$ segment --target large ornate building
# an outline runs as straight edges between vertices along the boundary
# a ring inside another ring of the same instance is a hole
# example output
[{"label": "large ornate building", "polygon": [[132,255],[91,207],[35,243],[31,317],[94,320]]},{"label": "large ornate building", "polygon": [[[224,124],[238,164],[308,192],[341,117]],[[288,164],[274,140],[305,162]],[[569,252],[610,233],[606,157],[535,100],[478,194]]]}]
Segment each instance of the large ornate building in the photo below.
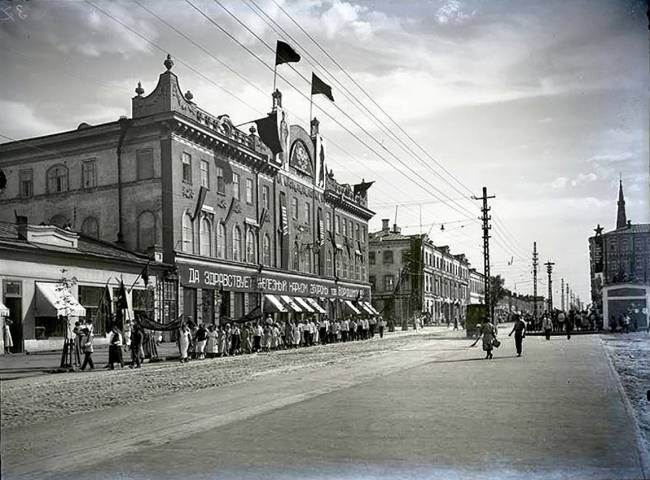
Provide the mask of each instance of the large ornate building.
[{"label": "large ornate building", "polygon": [[[313,119],[309,132],[297,125],[287,125],[279,91],[273,93],[274,109],[267,117],[245,132],[234,126],[227,115],[214,116],[199,107],[190,91],[183,94],[173,67],[173,61],[168,57],[155,89],[147,96],[139,84],[132,102],[132,117],[94,126],[83,123],[75,130],[0,145],[0,168],[6,178],[6,187],[0,193],[0,221],[14,221],[14,214],[27,217],[31,224],[54,224],[143,253],[161,249],[163,263],[173,265],[164,278],[163,319],[182,313],[205,322],[217,321],[220,315],[239,319],[261,304],[265,311],[327,312],[334,314],[364,306],[353,301],[371,300],[368,279],[368,221],[374,214],[368,207],[367,191],[372,182],[361,182],[355,185],[339,184],[325,166],[325,153],[317,119]],[[269,133],[269,125],[275,126],[276,142]]]},{"label": "large ornate building", "polygon": [[[470,302],[480,300],[479,286],[473,297],[470,290],[470,265],[464,254],[452,254],[448,246],[437,246],[425,235],[404,235],[396,224],[390,229],[389,219],[383,219],[382,230],[371,233],[369,246],[370,280],[373,292],[373,304],[376,309],[383,312],[385,317],[401,321],[423,313],[433,323],[460,320],[465,314],[465,308]],[[477,279],[483,276],[475,275]]]},{"label": "large ornate building", "polygon": [[617,208],[616,229],[604,232],[604,228],[598,225],[593,236],[589,238],[591,285],[591,297],[593,305],[603,314],[604,326],[607,328],[613,316],[616,317],[629,309],[631,313],[645,319],[643,325],[647,325],[650,290],[650,242],[650,224],[634,224],[627,218],[622,180],[619,184]]}]

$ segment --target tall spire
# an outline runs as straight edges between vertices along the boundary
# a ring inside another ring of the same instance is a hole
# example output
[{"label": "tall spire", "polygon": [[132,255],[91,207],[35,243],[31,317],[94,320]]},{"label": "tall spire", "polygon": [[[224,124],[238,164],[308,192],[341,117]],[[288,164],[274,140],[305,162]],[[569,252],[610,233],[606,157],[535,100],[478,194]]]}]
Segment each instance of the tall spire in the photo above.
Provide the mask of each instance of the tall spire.
[{"label": "tall spire", "polygon": [[622,178],[620,178],[619,183],[619,192],[617,206],[618,204],[617,215],[616,229],[624,228],[627,224],[627,221],[625,207],[625,203],[622,184]]}]

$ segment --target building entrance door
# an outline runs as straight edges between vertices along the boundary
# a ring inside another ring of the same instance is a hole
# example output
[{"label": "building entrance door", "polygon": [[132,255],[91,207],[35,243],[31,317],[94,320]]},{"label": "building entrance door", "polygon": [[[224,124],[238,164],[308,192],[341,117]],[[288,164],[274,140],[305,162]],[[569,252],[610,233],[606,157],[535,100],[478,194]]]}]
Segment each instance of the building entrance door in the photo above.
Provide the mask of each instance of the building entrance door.
[{"label": "building entrance door", "polygon": [[12,353],[19,353],[23,352],[23,337],[22,308],[22,281],[10,281],[6,280],[3,285],[4,297],[3,302],[10,312],[8,319],[12,322],[10,329],[13,345],[11,349]]}]

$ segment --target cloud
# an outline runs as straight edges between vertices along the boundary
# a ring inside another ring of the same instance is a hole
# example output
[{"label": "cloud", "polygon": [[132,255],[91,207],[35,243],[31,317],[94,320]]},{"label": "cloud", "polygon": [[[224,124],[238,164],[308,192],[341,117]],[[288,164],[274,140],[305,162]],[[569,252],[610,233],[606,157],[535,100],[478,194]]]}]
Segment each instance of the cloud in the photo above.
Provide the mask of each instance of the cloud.
[{"label": "cloud", "polygon": [[435,17],[438,23],[443,25],[454,24],[462,24],[473,17],[477,11],[467,12],[464,9],[465,5],[460,0],[447,0],[437,11]]},{"label": "cloud", "polygon": [[612,163],[616,163],[628,161],[633,159],[636,157],[632,152],[627,151],[621,152],[606,154],[601,154],[595,155],[586,160],[587,162],[600,163],[606,163],[604,164]]},{"label": "cloud", "polygon": [[[60,126],[50,122],[37,115],[32,107],[22,103],[4,99],[0,99],[0,109],[3,113],[3,118],[12,120],[3,123],[2,130],[3,134],[15,139],[20,139],[33,136],[49,134],[60,130]],[[4,142],[10,141],[3,137],[0,141]]]},{"label": "cloud", "polygon": [[597,181],[598,177],[595,173],[591,172],[586,174],[580,173],[578,176],[571,180],[571,186],[575,187],[585,185],[592,182]]},{"label": "cloud", "polygon": [[557,189],[562,189],[566,187],[569,184],[570,180],[566,177],[562,176],[557,178],[553,180],[550,184],[551,187]]}]

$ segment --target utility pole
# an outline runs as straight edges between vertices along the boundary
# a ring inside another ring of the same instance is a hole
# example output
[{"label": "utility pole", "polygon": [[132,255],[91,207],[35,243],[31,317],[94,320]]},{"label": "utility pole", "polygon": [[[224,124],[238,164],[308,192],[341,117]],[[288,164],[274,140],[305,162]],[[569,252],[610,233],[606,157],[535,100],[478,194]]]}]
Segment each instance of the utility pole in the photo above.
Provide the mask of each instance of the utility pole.
[{"label": "utility pole", "polygon": [[562,277],[561,282],[561,310],[563,311],[565,310],[565,306],[564,285],[564,280]]},{"label": "utility pole", "polygon": [[566,284],[566,294],[568,300],[570,297],[570,290],[568,282]]},{"label": "utility pole", "polygon": [[547,268],[548,280],[548,309],[549,315],[553,308],[552,287],[552,269],[553,265],[556,265],[552,262],[548,261],[545,264]]},{"label": "utility pole", "polygon": [[473,196],[473,200],[482,200],[482,216],[478,218],[483,221],[483,246],[484,264],[485,298],[485,302],[489,321],[494,324],[494,307],[492,304],[490,292],[490,267],[489,244],[489,232],[491,228],[489,221],[492,219],[488,212],[492,209],[488,205],[488,200],[496,197],[494,195],[488,196],[487,191],[487,187],[482,187],[482,196],[480,197]]},{"label": "utility pole", "polygon": [[536,245],[536,242],[534,242],[533,253],[533,318],[536,322],[537,318],[537,277],[538,261],[538,257]]}]

